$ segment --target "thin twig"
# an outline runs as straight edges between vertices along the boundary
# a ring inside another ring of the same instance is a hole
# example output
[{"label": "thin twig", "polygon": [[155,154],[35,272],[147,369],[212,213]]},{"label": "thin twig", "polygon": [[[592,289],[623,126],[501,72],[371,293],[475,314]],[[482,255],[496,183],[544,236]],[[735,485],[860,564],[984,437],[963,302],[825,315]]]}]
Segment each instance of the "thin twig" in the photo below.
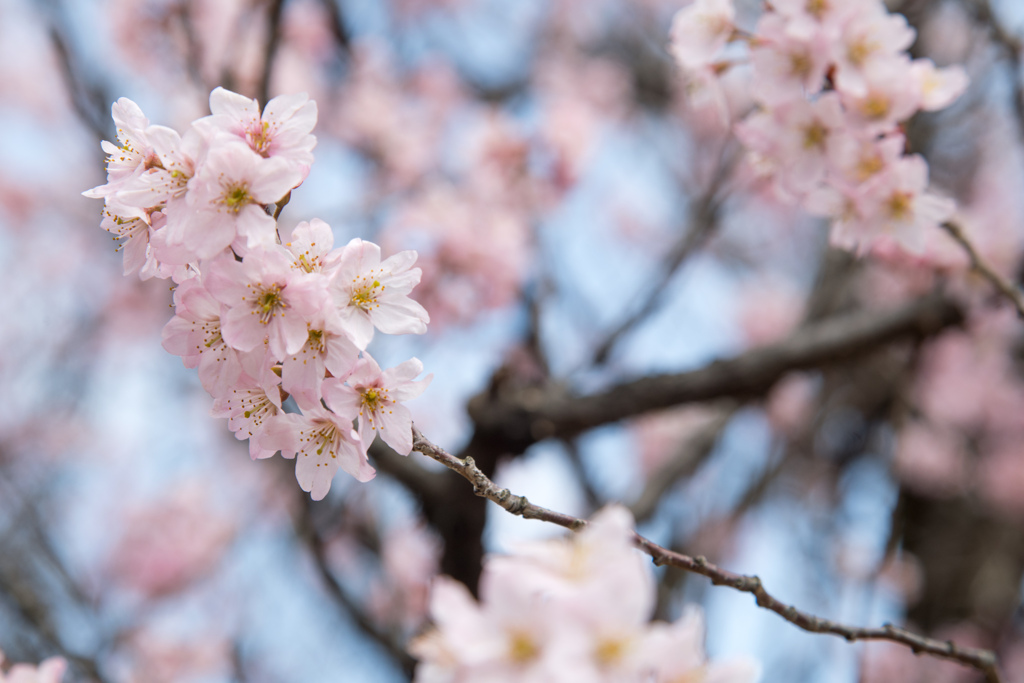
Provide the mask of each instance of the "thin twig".
[{"label": "thin twig", "polygon": [[961,246],[969,256],[972,268],[986,279],[1004,296],[1013,304],[1019,317],[1024,319],[1024,300],[1019,289],[996,271],[979,253],[967,236],[962,227],[950,220],[941,225]]},{"label": "thin twig", "polygon": [[[908,646],[915,654],[925,653],[964,664],[984,673],[987,683],[1002,683],[996,656],[992,651],[961,646],[952,641],[941,641],[916,634],[888,623],[879,628],[853,627],[815,616],[778,600],[767,591],[758,577],[733,573],[709,562],[702,556],[693,557],[666,549],[635,533],[635,544],[651,557],[657,566],[672,566],[707,577],[716,585],[721,585],[752,594],[760,607],[773,611],[789,622],[806,631],[840,636],[848,641],[867,640],[884,640]],[[459,459],[432,443],[414,426],[413,431],[413,450],[434,459],[460,475],[473,485],[474,493],[495,503],[511,514],[528,519],[537,519],[577,531],[586,527],[587,522],[579,518],[532,504],[526,498],[499,487],[478,468],[472,458]]]}]

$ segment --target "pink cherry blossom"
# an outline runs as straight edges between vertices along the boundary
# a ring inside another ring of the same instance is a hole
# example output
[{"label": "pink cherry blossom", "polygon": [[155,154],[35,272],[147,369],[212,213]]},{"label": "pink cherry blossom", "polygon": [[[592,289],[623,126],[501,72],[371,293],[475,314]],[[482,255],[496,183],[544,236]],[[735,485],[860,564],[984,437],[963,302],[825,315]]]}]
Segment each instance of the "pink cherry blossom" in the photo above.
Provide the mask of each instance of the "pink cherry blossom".
[{"label": "pink cherry blossom", "polygon": [[334,238],[333,232],[329,225],[321,219],[313,218],[310,222],[303,221],[294,227],[289,241],[283,244],[294,256],[294,267],[308,273],[321,272],[331,275],[337,267],[341,252],[337,250],[333,250]]},{"label": "pink cherry blossom", "polygon": [[241,143],[225,143],[212,147],[204,163],[188,183],[187,197],[190,215],[179,224],[172,224],[172,242],[182,244],[202,259],[211,258],[233,245],[242,255],[250,248],[274,245],[276,238],[276,222],[262,207],[278,201],[302,181],[301,173],[282,159],[264,159]]},{"label": "pink cherry blossom", "polygon": [[346,377],[356,364],[360,353],[339,322],[323,312],[314,314],[307,326],[307,341],[297,352],[285,356],[281,365],[282,388],[294,396],[300,407],[318,405],[322,396],[321,387],[327,370],[335,377]]},{"label": "pink cherry blossom", "polygon": [[[176,315],[164,326],[162,334],[163,346],[168,352],[181,356],[186,368],[198,367],[200,379],[204,388],[215,397],[222,396],[238,381],[243,371],[240,353],[226,343],[222,336],[221,315],[229,309],[204,288],[199,278],[192,278],[179,285],[175,292]],[[250,362],[249,366],[250,374],[254,368]]]},{"label": "pink cherry blossom", "polygon": [[935,67],[934,63],[928,59],[917,59],[911,63],[911,74],[918,81],[921,94],[921,108],[927,111],[934,111],[942,109],[953,103],[967,88],[969,79],[963,68],[959,66],[953,66],[941,69]]},{"label": "pink cherry blossom", "polygon": [[869,82],[877,77],[869,76],[869,72],[882,73],[892,73],[902,68],[898,55],[912,43],[917,32],[909,26],[905,17],[899,14],[890,14],[881,3],[869,3],[862,5],[844,24],[841,37],[833,43],[833,56],[836,66],[836,87],[842,94],[854,97],[865,97],[870,89]]},{"label": "pink cherry blossom", "polygon": [[822,33],[816,33],[805,39],[797,39],[788,33],[786,21],[776,13],[765,13],[757,25],[755,42],[751,49],[751,60],[754,71],[754,94],[758,100],[770,106],[816,94],[822,89],[830,62],[830,44]]},{"label": "pink cherry blossom", "polygon": [[424,308],[407,295],[420,280],[421,272],[419,268],[411,268],[417,257],[415,251],[404,251],[390,257],[382,262],[380,246],[355,237],[344,249],[340,257],[339,265],[330,286],[342,322],[358,347],[363,350],[373,337],[374,328],[388,334],[423,334],[430,317]]},{"label": "pink cherry blossom", "polygon": [[145,171],[151,165],[158,162],[156,155],[146,136],[146,132],[149,122],[137,104],[130,99],[122,97],[112,107],[112,113],[120,146],[104,140],[100,145],[107,156],[108,183],[86,191],[83,195],[92,198],[103,198],[116,192],[129,180]]},{"label": "pink cherry blossom", "polygon": [[[67,662],[62,657],[52,657],[41,662],[38,666],[21,663],[14,664],[5,674],[0,670],[0,683],[61,683],[67,668]],[[0,664],[4,663],[4,656],[0,651]]]},{"label": "pink cherry blossom", "polygon": [[432,374],[419,381],[413,381],[423,370],[423,364],[415,358],[382,372],[378,364],[365,353],[342,383],[340,379],[328,379],[323,382],[323,396],[329,408],[340,414],[358,414],[360,436],[367,448],[372,441],[374,432],[379,433],[382,439],[399,454],[408,455],[412,449],[412,419],[410,410],[401,403],[421,395],[432,378]]},{"label": "pink cherry blossom", "polygon": [[247,375],[243,375],[233,387],[223,395],[215,398],[210,413],[212,417],[228,418],[228,426],[238,440],[249,440],[250,457],[254,460],[273,456],[278,449],[261,445],[260,438],[264,432],[274,426],[281,411],[281,395],[277,385],[266,389]]},{"label": "pink cherry blossom", "polygon": [[760,679],[761,667],[752,660],[737,660],[726,662],[708,662],[704,650],[704,629],[703,616],[699,608],[691,607],[673,624],[654,623],[643,645],[642,661],[656,672],[653,681],[700,681],[704,683],[754,683]]},{"label": "pink cherry blossom", "polygon": [[269,425],[260,439],[262,448],[272,452],[279,450],[284,458],[296,458],[296,478],[303,490],[310,493],[313,500],[322,500],[328,492],[333,478],[339,467],[359,481],[364,482],[373,478],[376,472],[369,463],[359,434],[351,427],[352,417],[338,415],[322,408],[313,406],[304,411],[303,415],[291,414],[283,415]]},{"label": "pink cherry blossom", "polygon": [[199,120],[195,124],[209,137],[226,135],[241,139],[255,152],[265,158],[280,158],[300,169],[302,180],[308,173],[309,166],[313,163],[312,149],[316,146],[316,138],[311,133],[317,122],[317,105],[304,93],[278,96],[268,101],[261,116],[258,102],[218,86],[211,92],[210,99],[211,116]]},{"label": "pink cherry blossom", "polygon": [[686,69],[696,69],[711,62],[728,41],[734,30],[735,11],[731,0],[697,0],[693,4],[677,12],[672,22],[670,52],[680,65]]},{"label": "pink cherry blossom", "polygon": [[231,258],[223,258],[211,263],[205,276],[206,287],[217,299],[228,306],[230,310],[222,317],[222,332],[225,342],[239,351],[251,351],[268,339],[270,352],[276,360],[281,361],[288,355],[297,353],[309,338],[307,325],[326,302],[326,284],[322,276],[298,271],[292,268],[291,253],[276,244],[272,249],[255,249],[240,263]]}]

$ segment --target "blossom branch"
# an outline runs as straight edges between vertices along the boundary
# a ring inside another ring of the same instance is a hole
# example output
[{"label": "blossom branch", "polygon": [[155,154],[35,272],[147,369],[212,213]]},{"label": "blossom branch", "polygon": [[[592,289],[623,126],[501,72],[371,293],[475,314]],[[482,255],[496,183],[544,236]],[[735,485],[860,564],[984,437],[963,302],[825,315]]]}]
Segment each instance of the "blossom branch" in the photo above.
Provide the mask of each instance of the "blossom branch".
[{"label": "blossom branch", "polygon": [[[987,683],[1002,683],[997,660],[993,651],[961,646],[952,641],[941,641],[919,635],[888,623],[879,628],[856,627],[821,618],[786,604],[769,593],[756,575],[742,575],[721,568],[700,556],[693,557],[669,550],[635,533],[635,544],[659,566],[672,566],[707,577],[716,585],[723,585],[753,595],[758,606],[774,612],[787,621],[807,632],[833,634],[849,641],[866,640],[884,640],[907,646],[916,654],[925,653],[940,658],[951,660],[973,668],[984,674]],[[530,503],[526,498],[499,487],[478,468],[472,457],[458,458],[429,440],[413,425],[413,450],[441,463],[470,482],[476,495],[488,499],[513,515],[552,523],[577,532],[588,526],[585,520]]]},{"label": "blossom branch", "polygon": [[1024,318],[1024,300],[1019,289],[996,271],[978,252],[960,225],[951,221],[946,221],[941,225],[965,251],[969,256],[972,268],[986,279],[1004,296],[1013,304],[1020,318]]}]

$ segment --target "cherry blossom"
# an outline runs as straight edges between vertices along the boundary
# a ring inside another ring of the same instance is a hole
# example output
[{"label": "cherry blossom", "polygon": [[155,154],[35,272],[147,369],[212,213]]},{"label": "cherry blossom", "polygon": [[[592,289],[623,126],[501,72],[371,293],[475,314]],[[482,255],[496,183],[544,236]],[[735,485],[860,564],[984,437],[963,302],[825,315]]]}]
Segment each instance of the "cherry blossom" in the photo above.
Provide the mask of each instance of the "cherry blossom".
[{"label": "cherry blossom", "polygon": [[223,134],[241,139],[256,153],[265,158],[280,158],[301,169],[301,178],[304,179],[313,160],[312,150],[317,140],[311,133],[317,122],[317,106],[305,93],[278,96],[270,100],[265,106],[261,115],[258,102],[218,86],[210,94],[211,116],[199,120],[195,124],[210,138]]},{"label": "cherry blossom", "polygon": [[322,408],[313,406],[304,411],[303,415],[285,413],[267,427],[260,439],[261,448],[272,453],[280,450],[283,457],[296,459],[296,478],[302,489],[310,493],[313,500],[322,500],[328,492],[333,478],[339,467],[359,481],[368,481],[375,476],[375,471],[366,458],[365,449],[358,433],[351,428],[352,416],[338,415]]},{"label": "cherry blossom", "polygon": [[277,245],[272,248],[255,250],[242,263],[230,258],[223,258],[211,263],[205,277],[205,284],[210,293],[229,308],[222,319],[222,333],[226,342],[239,351],[251,351],[268,339],[270,353],[278,360],[282,360],[289,354],[295,354],[305,345],[309,337],[308,324],[326,301],[325,283],[322,276],[295,271],[292,267],[291,253]]},{"label": "cherry blossom", "polygon": [[401,403],[418,396],[425,390],[432,378],[432,374],[419,381],[413,381],[423,370],[423,364],[415,357],[383,372],[369,355],[365,354],[345,378],[346,384],[337,379],[325,379],[323,388],[324,398],[329,408],[340,415],[358,413],[358,430],[363,443],[368,447],[372,441],[373,433],[377,432],[385,442],[401,455],[408,455],[412,449],[412,417],[410,411]]},{"label": "cherry blossom", "polygon": [[418,256],[412,251],[404,251],[390,257],[382,262],[380,246],[356,238],[348,243],[341,254],[337,271],[331,283],[330,290],[338,309],[338,313],[357,346],[363,350],[373,337],[374,328],[388,334],[423,334],[430,317],[422,306],[407,296],[422,277],[420,269],[411,267]]},{"label": "cherry blossom", "polygon": [[[0,671],[0,683],[60,683],[67,669],[67,663],[62,657],[52,657],[41,662],[38,666],[22,663],[17,663],[10,667],[6,674]],[[4,663],[4,656],[0,651],[0,664]]]}]

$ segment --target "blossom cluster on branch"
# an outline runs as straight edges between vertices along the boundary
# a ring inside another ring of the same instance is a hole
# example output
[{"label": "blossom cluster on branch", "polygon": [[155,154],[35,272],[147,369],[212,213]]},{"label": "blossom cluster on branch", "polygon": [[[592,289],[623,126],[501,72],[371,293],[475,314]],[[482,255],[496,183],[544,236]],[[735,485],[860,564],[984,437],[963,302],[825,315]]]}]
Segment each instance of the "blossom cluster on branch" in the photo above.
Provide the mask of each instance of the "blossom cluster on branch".
[{"label": "blossom cluster on branch", "polygon": [[747,660],[722,663],[707,663],[703,647],[703,620],[699,611],[690,608],[675,623],[650,622],[656,599],[656,588],[645,557],[633,545],[633,517],[624,507],[611,506],[600,511],[584,530],[566,539],[523,544],[514,554],[490,557],[485,564],[480,586],[481,600],[478,604],[462,584],[442,576],[435,580],[430,609],[436,627],[412,643],[411,651],[423,660],[416,677],[417,683],[451,683],[457,681],[654,682],[754,683],[760,676],[759,666]]},{"label": "blossom cluster on branch", "polygon": [[[276,219],[294,191],[307,176],[313,159],[317,106],[305,94],[274,97],[261,112],[256,101],[218,87],[210,94],[211,115],[195,121],[183,135],[165,126],[151,125],[137,105],[123,97],[112,108],[119,144],[103,141],[109,182],[83,194],[106,200],[102,227],[123,241],[125,274],[173,279],[178,284],[174,297],[175,314],[163,330],[163,346],[197,369],[203,386],[214,398],[212,415],[225,418],[238,439],[247,440],[253,459],[275,455],[297,459],[296,476],[302,488],[318,500],[324,498],[339,467],[362,482],[375,476],[366,452],[376,433],[401,455],[411,452],[411,415],[402,402],[420,395],[431,378],[415,380],[424,368],[417,358],[383,371],[366,350],[376,330],[389,334],[424,333],[430,316],[409,294],[421,278],[413,250],[383,258],[379,246],[357,238],[337,249],[330,226],[318,219],[300,223],[283,242]],[[290,394],[302,413],[285,412],[282,403]]]},{"label": "blossom cluster on branch", "polygon": [[[778,0],[771,3],[751,34],[736,28],[733,0],[699,0],[678,12],[673,22],[671,50],[693,91],[724,111],[726,106],[720,76],[735,66],[749,63],[755,109],[734,127],[757,173],[770,181],[777,198],[832,221],[832,244],[862,252],[877,249],[925,254],[939,237],[936,227],[953,216],[955,202],[929,189],[927,162],[919,155],[906,153],[907,141],[902,124],[918,111],[935,111],[949,106],[967,87],[967,76],[961,67],[937,68],[930,59],[911,59],[906,51],[916,36],[903,15],[890,14],[881,0]],[[746,45],[746,59],[736,55]]]}]

